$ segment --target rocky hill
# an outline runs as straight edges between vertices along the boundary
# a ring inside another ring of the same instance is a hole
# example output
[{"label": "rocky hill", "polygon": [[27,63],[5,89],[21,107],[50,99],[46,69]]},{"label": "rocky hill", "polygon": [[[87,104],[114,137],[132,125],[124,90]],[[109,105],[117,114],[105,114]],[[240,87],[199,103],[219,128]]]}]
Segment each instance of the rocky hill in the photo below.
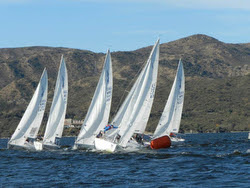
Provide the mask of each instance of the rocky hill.
[{"label": "rocky hill", "polygon": [[[160,60],[158,80],[155,98],[149,122],[147,127],[147,131],[153,131],[158,122],[170,91],[176,71],[179,58],[183,61],[186,79],[186,90],[183,115],[181,126],[181,130],[187,132],[191,131],[198,132],[229,131],[238,131],[249,130],[250,124],[250,44],[227,44],[205,35],[194,35],[189,37],[183,38],[172,42],[161,44],[160,49]],[[39,47],[28,47],[26,48],[12,48],[0,49],[0,136],[3,137],[9,136],[13,133],[25,110],[30,100],[37,85],[43,70],[45,66],[48,70],[49,84],[49,88],[48,101],[42,127],[45,125],[52,100],[57,73],[60,61],[60,57],[63,53],[67,65],[69,77],[69,96],[67,114],[67,118],[84,119],[89,106],[103,66],[105,54],[82,50],[65,48]],[[121,104],[136,78],[138,72],[145,63],[153,46],[149,46],[135,51],[125,52],[112,52],[112,57],[114,80],[114,87],[111,114],[111,120]]]}]

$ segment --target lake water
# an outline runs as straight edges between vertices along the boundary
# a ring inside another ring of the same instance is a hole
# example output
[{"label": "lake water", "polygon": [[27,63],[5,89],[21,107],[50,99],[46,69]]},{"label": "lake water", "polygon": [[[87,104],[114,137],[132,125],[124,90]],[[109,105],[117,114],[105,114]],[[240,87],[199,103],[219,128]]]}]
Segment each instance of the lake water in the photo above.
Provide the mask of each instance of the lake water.
[{"label": "lake water", "polygon": [[[0,139],[0,187],[250,187],[250,140],[247,139],[248,133],[197,134],[188,134],[182,136],[187,140],[184,144],[161,150],[145,150],[140,152],[126,153],[105,153],[78,151],[73,151],[65,149],[58,151],[50,151],[35,152],[8,150],[6,149],[7,139]],[[73,145],[74,138],[63,138],[62,145]]]}]

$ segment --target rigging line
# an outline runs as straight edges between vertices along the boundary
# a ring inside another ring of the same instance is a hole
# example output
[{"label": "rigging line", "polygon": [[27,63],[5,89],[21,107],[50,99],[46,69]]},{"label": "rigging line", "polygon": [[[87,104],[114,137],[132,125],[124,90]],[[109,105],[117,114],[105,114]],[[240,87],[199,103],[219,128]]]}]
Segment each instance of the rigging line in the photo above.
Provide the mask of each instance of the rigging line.
[{"label": "rigging line", "polygon": [[141,72],[141,71],[147,63],[147,62],[148,61],[144,62],[134,77],[130,82],[126,88],[125,89],[125,90],[122,95],[119,102],[114,114],[118,114],[117,113],[123,100],[125,93],[129,93],[128,89],[130,86],[130,89],[131,89],[130,85],[131,86],[132,83],[136,83],[135,82],[134,80],[139,77],[138,76]]}]

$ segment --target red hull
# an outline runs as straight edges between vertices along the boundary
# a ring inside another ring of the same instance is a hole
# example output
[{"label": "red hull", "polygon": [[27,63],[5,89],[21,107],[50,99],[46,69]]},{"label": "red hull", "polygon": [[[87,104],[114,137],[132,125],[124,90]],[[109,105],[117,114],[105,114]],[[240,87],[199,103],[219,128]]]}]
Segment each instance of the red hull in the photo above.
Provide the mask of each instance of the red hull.
[{"label": "red hull", "polygon": [[162,137],[155,139],[150,142],[150,145],[151,149],[155,149],[168,148],[171,146],[171,141],[169,137],[170,136],[162,136]]}]

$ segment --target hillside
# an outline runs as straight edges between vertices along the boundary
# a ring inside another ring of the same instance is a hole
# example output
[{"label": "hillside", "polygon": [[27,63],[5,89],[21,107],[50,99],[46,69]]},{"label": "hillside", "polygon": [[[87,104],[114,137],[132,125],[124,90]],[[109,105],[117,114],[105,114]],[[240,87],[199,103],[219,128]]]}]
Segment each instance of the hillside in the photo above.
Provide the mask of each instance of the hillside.
[{"label": "hillside", "polygon": [[[160,60],[158,80],[154,104],[147,128],[147,131],[154,131],[169,94],[173,82],[179,58],[183,61],[186,79],[186,92],[185,96],[183,116],[181,124],[181,130],[188,132],[192,130],[195,132],[236,131],[249,130],[250,126],[250,58],[250,44],[227,44],[205,35],[194,35],[189,37],[183,38],[172,42],[161,44],[160,49]],[[105,54],[82,50],[65,48],[39,47],[28,47],[26,48],[16,48],[0,49],[0,137],[10,136],[14,131],[24,112],[30,100],[37,85],[43,70],[45,66],[48,70],[49,84],[49,88],[48,101],[43,126],[46,122],[47,117],[53,96],[55,82],[60,61],[60,55],[64,55],[67,65],[69,77],[69,96],[67,114],[67,118],[84,119],[100,75],[105,56]],[[119,106],[129,90],[138,72],[146,61],[153,46],[149,46],[135,51],[125,52],[112,52],[112,57],[114,80],[114,86],[111,115],[113,117]]]}]

